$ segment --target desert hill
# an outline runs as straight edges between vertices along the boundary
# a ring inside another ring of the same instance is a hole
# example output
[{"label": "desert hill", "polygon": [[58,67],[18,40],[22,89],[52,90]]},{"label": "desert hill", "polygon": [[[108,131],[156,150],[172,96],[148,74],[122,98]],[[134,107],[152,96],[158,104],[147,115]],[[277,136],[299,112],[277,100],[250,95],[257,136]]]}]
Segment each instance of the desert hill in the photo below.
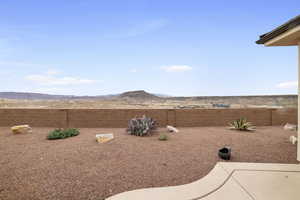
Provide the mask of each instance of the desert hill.
[{"label": "desert hill", "polygon": [[248,96],[205,96],[183,97],[172,97],[160,94],[155,94],[149,93],[143,90],[138,90],[136,91],[130,91],[119,94],[108,95],[90,96],[55,95],[36,93],[5,92],[0,92],[0,108],[17,108],[21,107],[44,108],[169,108],[177,108],[181,109],[190,108],[229,108],[262,107],[281,107],[285,108],[292,107],[296,108],[298,104],[298,95],[270,95]]},{"label": "desert hill", "polygon": [[[139,90],[135,91],[130,91],[119,94],[104,95],[92,96],[85,96],[65,95],[56,95],[37,93],[16,92],[0,92],[0,99],[10,99],[31,100],[70,100],[75,99],[73,100],[86,99],[100,99],[98,100],[107,99],[116,99],[120,98],[122,99],[126,98],[142,100],[155,99],[159,99],[160,97],[156,95],[147,92],[143,90]],[[168,96],[166,95],[159,95],[162,96]]]},{"label": "desert hill", "polygon": [[36,93],[18,92],[0,92],[0,98],[5,99],[23,99],[32,100],[36,99],[43,100],[48,100],[65,99],[71,99],[75,96],[67,95],[54,95],[46,94]]},{"label": "desert hill", "polygon": [[125,92],[119,95],[120,98],[129,98],[133,99],[148,100],[159,99],[161,98],[153,94],[147,92],[143,90],[136,90],[138,91],[133,91]]}]

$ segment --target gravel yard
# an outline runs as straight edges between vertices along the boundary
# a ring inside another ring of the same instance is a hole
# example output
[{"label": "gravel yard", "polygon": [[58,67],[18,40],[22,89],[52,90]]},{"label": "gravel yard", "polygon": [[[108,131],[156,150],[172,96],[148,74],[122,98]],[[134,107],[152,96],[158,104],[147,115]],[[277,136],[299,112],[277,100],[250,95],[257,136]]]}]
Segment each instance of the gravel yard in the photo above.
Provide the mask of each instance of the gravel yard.
[{"label": "gravel yard", "polygon": [[[293,131],[284,131],[282,127],[260,127],[254,132],[241,132],[228,130],[224,127],[179,128],[179,133],[171,134],[168,141],[158,141],[158,134],[167,131],[159,128],[151,137],[140,137],[128,135],[124,129],[82,128],[80,136],[59,140],[46,140],[47,134],[52,128],[33,128],[33,134],[15,135],[11,134],[9,127],[1,127],[0,132],[0,199],[7,200],[48,200],[52,199],[61,200],[79,200],[83,199],[100,200],[118,193],[130,190],[148,187],[170,186],[184,184],[197,180],[206,175],[220,159],[217,155],[217,150],[225,145],[231,145],[233,153],[231,162],[254,162],[277,163],[296,163],[296,145],[292,145],[288,140]],[[114,133],[116,139],[104,144],[98,144],[95,139],[96,133]]]}]

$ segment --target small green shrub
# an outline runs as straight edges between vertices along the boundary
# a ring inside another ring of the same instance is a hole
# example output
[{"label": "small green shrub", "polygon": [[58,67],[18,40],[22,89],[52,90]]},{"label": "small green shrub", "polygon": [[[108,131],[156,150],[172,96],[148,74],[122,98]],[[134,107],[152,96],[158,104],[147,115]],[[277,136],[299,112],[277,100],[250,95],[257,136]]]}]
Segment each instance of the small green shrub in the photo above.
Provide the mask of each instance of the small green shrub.
[{"label": "small green shrub", "polygon": [[163,141],[169,140],[168,139],[168,135],[163,133],[162,134],[161,133],[158,139],[158,140]]},{"label": "small green shrub", "polygon": [[48,134],[47,139],[52,140],[58,139],[62,139],[70,137],[76,136],[80,134],[79,130],[74,128],[70,128],[68,129],[56,129],[52,131]]},{"label": "small green shrub", "polygon": [[239,119],[232,121],[234,122],[229,123],[230,129],[238,130],[243,131],[253,131],[255,130],[255,126],[253,126],[251,122],[248,122],[245,118],[241,118]]},{"label": "small green shrub", "polygon": [[136,117],[130,120],[128,124],[127,132],[132,135],[141,136],[145,136],[151,134],[151,131],[155,129],[156,129],[157,126],[156,121],[149,117],[146,117],[144,114],[144,116],[140,118]]}]

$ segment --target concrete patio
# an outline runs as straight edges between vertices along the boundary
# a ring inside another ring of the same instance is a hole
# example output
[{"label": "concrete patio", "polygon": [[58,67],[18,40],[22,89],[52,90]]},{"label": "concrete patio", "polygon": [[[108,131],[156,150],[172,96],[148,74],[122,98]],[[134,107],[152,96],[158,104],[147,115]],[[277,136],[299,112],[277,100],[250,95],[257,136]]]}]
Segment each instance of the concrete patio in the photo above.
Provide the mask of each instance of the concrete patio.
[{"label": "concrete patio", "polygon": [[221,199],[242,200],[266,199],[279,200],[287,199],[292,200],[298,200],[300,196],[300,165],[296,164],[271,164],[249,163],[235,163],[219,162],[207,176],[195,182],[180,186],[136,190],[123,193],[107,199],[110,200],[154,200],[196,200],[200,199],[207,200]]}]

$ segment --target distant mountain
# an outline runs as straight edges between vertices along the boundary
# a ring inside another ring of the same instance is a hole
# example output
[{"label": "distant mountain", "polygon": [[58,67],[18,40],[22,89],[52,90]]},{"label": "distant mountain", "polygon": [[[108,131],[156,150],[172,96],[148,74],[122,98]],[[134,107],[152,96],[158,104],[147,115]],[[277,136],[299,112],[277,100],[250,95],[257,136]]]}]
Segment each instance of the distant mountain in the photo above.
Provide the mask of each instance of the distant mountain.
[{"label": "distant mountain", "polygon": [[124,99],[125,98],[142,100],[153,99],[159,99],[160,97],[142,90],[137,90],[139,91],[133,91],[125,92],[121,94],[104,95],[94,96],[85,96],[65,95],[55,95],[38,93],[34,93],[14,92],[0,92],[0,99],[16,99],[37,100],[61,100],[82,99],[116,99],[120,98]]},{"label": "distant mountain", "polygon": [[147,92],[143,90],[136,90],[138,91],[133,91],[125,92],[119,95],[120,98],[124,98],[137,99],[141,100],[142,99],[148,100],[155,99],[159,99],[162,97],[159,97],[153,94]]},{"label": "distant mountain", "polygon": [[39,99],[53,99],[51,100],[60,99],[71,99],[75,96],[67,95],[53,95],[37,93],[32,93],[14,92],[0,92],[0,98],[11,99],[26,99],[30,100]]},{"label": "distant mountain", "polygon": [[0,92],[0,98],[5,99],[17,99],[36,100],[61,100],[80,99],[105,99],[114,97],[116,95],[112,95],[94,96],[84,96],[66,95],[56,95],[37,93],[32,93],[14,92]]},{"label": "distant mountain", "polygon": [[190,101],[200,101],[206,104],[214,103],[219,104],[240,104],[241,102],[245,102],[242,104],[264,105],[262,104],[273,105],[277,105],[279,101],[282,105],[297,104],[297,95],[274,95],[240,96],[203,96],[183,97],[169,96],[161,94],[155,94],[149,93],[143,90],[139,90],[135,91],[130,91],[119,94],[104,95],[92,96],[85,96],[63,95],[56,95],[37,93],[11,92],[0,92],[0,99],[9,99],[32,100],[93,100],[115,100],[124,99],[144,101],[145,100],[161,100]]}]

